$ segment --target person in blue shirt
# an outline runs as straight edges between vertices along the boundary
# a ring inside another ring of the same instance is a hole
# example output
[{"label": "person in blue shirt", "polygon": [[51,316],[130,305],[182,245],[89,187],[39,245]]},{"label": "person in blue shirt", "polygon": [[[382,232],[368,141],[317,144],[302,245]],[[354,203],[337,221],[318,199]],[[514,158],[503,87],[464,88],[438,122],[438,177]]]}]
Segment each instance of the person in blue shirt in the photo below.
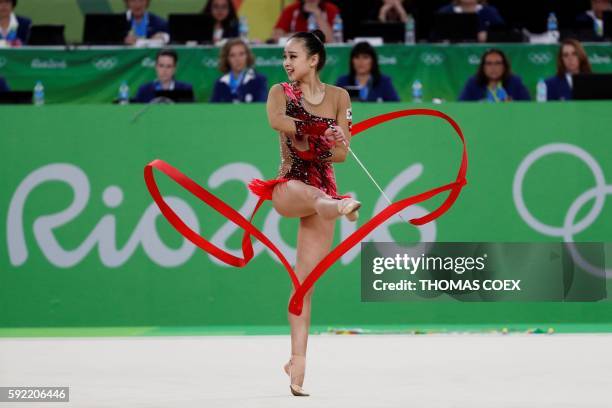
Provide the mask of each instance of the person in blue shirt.
[{"label": "person in blue shirt", "polygon": [[253,67],[255,61],[255,57],[249,47],[243,40],[236,38],[227,41],[221,49],[219,60],[219,70],[224,74],[215,82],[213,92],[209,101],[214,103],[231,102],[244,102],[248,103],[253,102],[267,102],[268,87],[267,78],[259,73],[256,73]]},{"label": "person in blue shirt", "polygon": [[474,13],[478,14],[479,23],[478,34],[478,42],[486,42],[487,38],[487,30],[493,26],[500,26],[505,24],[504,20],[497,9],[493,6],[481,4],[479,0],[455,0],[451,4],[444,6],[438,10],[438,13],[446,13],[450,14],[455,13]]},{"label": "person in blue shirt", "polygon": [[126,17],[129,22],[130,28],[128,33],[124,40],[125,44],[134,45],[140,39],[159,39],[165,43],[169,43],[169,28],[166,20],[148,11],[150,0],[124,0],[127,8]]},{"label": "person in blue shirt", "polygon": [[354,46],[351,52],[349,63],[349,74],[341,76],[336,80],[336,86],[342,87],[348,89],[357,87],[359,92],[359,96],[358,100],[370,102],[399,101],[400,99],[393,85],[390,77],[382,74],[379,67],[377,54],[373,47],[367,42],[360,42]]},{"label": "person in blue shirt", "polygon": [[603,37],[603,12],[612,10],[612,0],[591,0],[591,9],[584,12],[577,17],[577,23],[582,27],[588,27],[593,29],[594,34],[600,37]]},{"label": "person in blue shirt", "polygon": [[574,39],[565,39],[560,45],[557,57],[557,74],[545,80],[547,91],[547,100],[572,100],[572,75],[576,74],[592,72],[591,66],[586,53],[580,42]]},{"label": "person in blue shirt", "polygon": [[10,46],[18,46],[27,44],[31,26],[31,20],[25,17],[15,15],[14,10],[17,4],[17,0],[0,0],[0,42],[4,42]]},{"label": "person in blue shirt", "polygon": [[0,92],[6,92],[10,91],[10,89],[6,81],[3,77],[0,76]]},{"label": "person in blue shirt", "polygon": [[176,81],[174,77],[176,72],[178,61],[178,56],[175,50],[167,49],[163,49],[157,54],[155,66],[157,78],[155,81],[144,84],[138,89],[134,102],[141,103],[147,103],[154,99],[156,90],[192,90],[192,85],[184,82]]},{"label": "person in blue shirt", "polygon": [[520,77],[512,74],[509,60],[501,50],[497,49],[490,49],[483,54],[477,73],[467,81],[459,97],[459,101],[473,101],[504,102],[516,100],[530,100],[531,98],[528,91]]},{"label": "person in blue shirt", "polygon": [[231,38],[235,38],[239,36],[239,22],[234,3],[230,0],[209,0],[203,10],[203,14],[213,22],[213,43],[217,43],[223,39]]}]

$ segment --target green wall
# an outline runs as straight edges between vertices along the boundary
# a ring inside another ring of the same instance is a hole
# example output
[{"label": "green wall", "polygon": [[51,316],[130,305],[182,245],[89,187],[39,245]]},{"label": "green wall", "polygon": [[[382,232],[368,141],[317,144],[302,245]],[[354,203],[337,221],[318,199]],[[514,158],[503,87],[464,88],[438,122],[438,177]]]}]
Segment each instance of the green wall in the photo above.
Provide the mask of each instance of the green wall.
[{"label": "green wall", "polygon": [[[3,159],[0,193],[0,327],[115,326],[285,325],[290,281],[284,269],[256,243],[256,258],[244,269],[219,266],[208,255],[190,247],[156,212],[142,179],[143,166],[155,157],[166,160],[233,206],[248,214],[255,203],[244,185],[253,177],[274,177],[278,164],[278,137],[268,128],[263,106],[195,105],[185,106],[113,106],[101,105],[79,106],[9,107],[0,108],[0,149]],[[612,179],[611,103],[581,103],[445,104],[437,107],[458,120],[466,135],[470,157],[467,185],[454,207],[440,219],[420,228],[394,223],[373,233],[371,240],[413,242],[421,240],[519,242],[560,241],[560,236],[545,235],[530,226],[518,212],[512,190],[516,171],[527,155],[545,145],[563,143],[600,167],[604,183]],[[459,324],[553,322],[576,323],[612,323],[612,304],[608,301],[593,303],[466,303],[452,302],[360,303],[359,253],[356,249],[331,268],[317,284],[314,296],[313,325],[388,324]],[[447,124],[434,118],[412,117],[386,124],[356,137],[351,146],[394,200],[453,181],[460,158],[460,144]],[[531,213],[543,223],[561,227],[572,203],[595,185],[593,173],[581,158],[553,152],[532,164],[520,191]],[[222,218],[158,174],[163,193],[181,200],[203,234],[238,250],[241,234],[228,228]],[[366,221],[384,201],[352,158],[336,167],[340,192],[353,192],[363,203],[361,223]],[[296,220],[278,219],[267,202],[254,223],[287,245],[282,251],[290,255],[295,245]],[[572,238],[578,241],[610,242],[612,227],[612,208],[604,193],[602,209]],[[358,104],[353,107],[356,122],[380,113],[407,107],[402,104],[374,105]],[[351,233],[352,224],[338,222],[335,242]],[[409,211],[432,211],[441,200],[435,199]],[[577,214],[581,220],[593,206],[590,201]],[[390,191],[392,180],[400,186],[396,193]]]}]

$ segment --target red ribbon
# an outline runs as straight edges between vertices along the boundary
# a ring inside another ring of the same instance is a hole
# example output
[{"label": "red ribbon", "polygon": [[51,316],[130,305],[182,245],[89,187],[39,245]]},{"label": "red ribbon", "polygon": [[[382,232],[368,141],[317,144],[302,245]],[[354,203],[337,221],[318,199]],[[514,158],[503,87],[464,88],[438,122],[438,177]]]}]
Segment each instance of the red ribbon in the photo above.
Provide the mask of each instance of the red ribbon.
[{"label": "red ribbon", "polygon": [[[465,140],[459,125],[449,116],[436,110],[428,109],[410,109],[380,115],[352,125],[352,137],[370,128],[391,120],[407,116],[432,116],[444,119],[451,125],[461,140],[463,147],[461,164],[455,181],[446,185],[435,188],[423,193],[400,200],[391,204],[368,221],[349,236],[324,257],[301,283],[292,267],[278,248],[260,231],[252,223],[253,217],[265,200],[260,198],[248,220],[231,207],[178,170],[162,160],[155,159],[144,167],[144,177],[148,190],[164,216],[177,231],[194,244],[227,264],[238,267],[244,267],[252,258],[254,253],[252,245],[251,236],[255,237],[275,253],[289,274],[295,289],[294,293],[289,303],[289,312],[299,316],[302,310],[303,298],[308,291],[330,266],[377,227],[391,217],[411,205],[425,201],[445,191],[449,191],[449,195],[437,209],[422,217],[411,219],[410,223],[414,225],[423,225],[441,216],[452,206],[466,182],[465,178],[468,161]],[[242,258],[234,256],[213,244],[187,226],[164,200],[159,191],[153,172],[154,167],[244,230],[242,242]]]}]

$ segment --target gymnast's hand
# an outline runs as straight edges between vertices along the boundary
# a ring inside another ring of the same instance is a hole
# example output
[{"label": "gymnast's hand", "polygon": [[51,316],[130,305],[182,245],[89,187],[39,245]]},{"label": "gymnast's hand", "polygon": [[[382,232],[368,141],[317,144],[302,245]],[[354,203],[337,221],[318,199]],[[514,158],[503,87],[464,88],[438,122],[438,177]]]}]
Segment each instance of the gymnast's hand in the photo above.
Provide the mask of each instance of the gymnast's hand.
[{"label": "gymnast's hand", "polygon": [[325,132],[324,135],[330,142],[335,141],[336,143],[343,144],[348,144],[348,141],[346,137],[342,128],[338,126],[331,126],[333,127],[329,127]]}]

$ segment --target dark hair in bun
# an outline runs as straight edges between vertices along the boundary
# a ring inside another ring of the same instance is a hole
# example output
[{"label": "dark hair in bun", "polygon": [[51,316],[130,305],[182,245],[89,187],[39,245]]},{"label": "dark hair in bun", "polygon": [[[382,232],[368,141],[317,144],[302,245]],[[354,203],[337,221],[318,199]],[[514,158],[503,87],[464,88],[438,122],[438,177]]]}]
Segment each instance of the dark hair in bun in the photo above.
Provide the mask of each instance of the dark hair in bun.
[{"label": "dark hair in bun", "polygon": [[324,46],[325,40],[325,35],[322,31],[317,29],[311,32],[300,32],[296,33],[289,38],[292,39],[299,39],[303,41],[308,54],[308,56],[319,55],[319,60],[317,65],[316,70],[319,71],[324,67],[326,60],[326,51]]}]

